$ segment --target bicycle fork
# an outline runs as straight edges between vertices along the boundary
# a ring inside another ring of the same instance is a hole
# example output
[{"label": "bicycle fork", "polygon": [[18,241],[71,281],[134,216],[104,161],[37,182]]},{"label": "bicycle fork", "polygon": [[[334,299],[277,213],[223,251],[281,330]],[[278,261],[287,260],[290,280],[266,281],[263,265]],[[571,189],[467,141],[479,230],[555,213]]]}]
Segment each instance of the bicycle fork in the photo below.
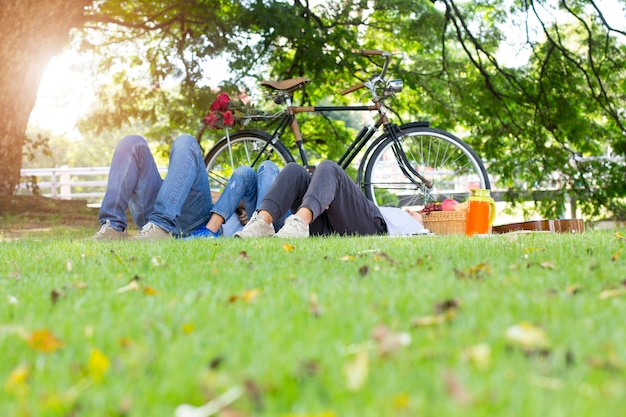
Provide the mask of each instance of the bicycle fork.
[{"label": "bicycle fork", "polygon": [[386,123],[384,126],[384,130],[388,136],[393,140],[393,153],[403,174],[414,184],[419,187],[423,186],[429,190],[433,188],[433,182],[427,179],[411,166],[405,153],[400,144],[402,133],[397,125],[393,123]]}]

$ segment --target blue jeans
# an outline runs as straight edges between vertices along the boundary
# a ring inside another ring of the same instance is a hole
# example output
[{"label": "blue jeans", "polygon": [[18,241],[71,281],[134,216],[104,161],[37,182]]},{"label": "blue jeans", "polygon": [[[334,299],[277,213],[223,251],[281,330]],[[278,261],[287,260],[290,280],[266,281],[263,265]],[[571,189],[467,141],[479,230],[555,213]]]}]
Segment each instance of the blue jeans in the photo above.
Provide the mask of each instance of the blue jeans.
[{"label": "blue jeans", "polygon": [[99,220],[102,225],[108,220],[114,229],[121,231],[127,228],[126,210],[129,209],[134,222],[141,228],[149,221],[176,236],[185,236],[207,223],[212,213],[217,213],[236,227],[232,219],[239,223],[236,216],[232,216],[239,202],[243,200],[248,216],[254,211],[278,173],[276,165],[269,161],[262,162],[257,175],[250,167],[239,167],[234,171],[224,193],[213,207],[208,178],[205,168],[202,152],[195,138],[189,135],[181,135],[174,142],[171,149],[168,173],[164,181],[160,175],[145,138],[137,135],[131,135],[123,138],[116,147],[110,169],[107,188],[99,213]]},{"label": "blue jeans", "polygon": [[[255,174],[253,169],[247,166],[238,167],[233,173],[223,193],[218,200],[211,211],[227,220],[223,226],[223,235],[230,236],[243,228],[237,217],[233,215],[240,201],[243,201],[244,207],[249,218],[260,204],[274,180],[278,175],[279,171],[278,167],[272,161],[263,161]],[[284,217],[275,223],[275,228],[284,223]]]},{"label": "blue jeans", "polygon": [[160,175],[145,138],[132,134],[123,138],[116,147],[113,157],[109,174],[107,189],[100,209],[99,218],[101,224],[109,220],[112,228],[124,231],[127,227],[126,211],[129,207],[132,218],[138,227],[142,227],[149,221],[174,235],[183,236],[208,222],[213,207],[208,178],[205,169],[202,152],[195,138],[189,135],[181,135],[173,143],[170,155],[170,163],[167,176],[164,181]]}]

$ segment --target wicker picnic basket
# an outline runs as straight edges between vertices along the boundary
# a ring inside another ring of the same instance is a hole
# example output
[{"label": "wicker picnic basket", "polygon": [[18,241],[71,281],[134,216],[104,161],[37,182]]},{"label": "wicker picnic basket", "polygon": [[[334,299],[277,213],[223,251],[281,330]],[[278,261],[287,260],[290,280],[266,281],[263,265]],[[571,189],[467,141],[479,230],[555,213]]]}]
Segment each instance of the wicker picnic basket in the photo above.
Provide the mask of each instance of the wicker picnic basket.
[{"label": "wicker picnic basket", "polygon": [[459,234],[464,234],[466,230],[467,216],[467,210],[461,210],[459,211],[434,211],[429,214],[422,214],[423,223],[425,228],[436,234],[444,235]]}]

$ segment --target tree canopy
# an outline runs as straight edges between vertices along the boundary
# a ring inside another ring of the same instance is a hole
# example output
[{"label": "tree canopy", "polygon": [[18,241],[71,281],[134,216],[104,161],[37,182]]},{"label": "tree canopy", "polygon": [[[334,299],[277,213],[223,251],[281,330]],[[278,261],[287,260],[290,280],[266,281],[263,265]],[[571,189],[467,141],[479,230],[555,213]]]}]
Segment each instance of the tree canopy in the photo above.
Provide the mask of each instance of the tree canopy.
[{"label": "tree canopy", "polygon": [[[312,80],[302,103],[343,100],[338,91],[355,83],[354,77],[365,77],[370,61],[353,53],[354,49],[380,49],[405,52],[405,58],[393,72],[406,86],[394,105],[401,121],[429,120],[434,126],[453,131],[471,144],[488,165],[490,175],[509,190],[511,200],[532,198],[539,185],[555,189],[538,203],[545,215],[557,216],[568,194],[576,196],[584,213],[594,215],[604,208],[623,218],[625,136],[624,119],[626,58],[624,25],[617,25],[603,3],[596,0],[486,0],[467,2],[455,0],[330,0],[325,2],[264,0],[136,0],[125,2],[100,0],[84,10],[83,19],[74,35],[83,48],[101,56],[99,72],[115,74],[99,94],[100,108],[81,125],[83,129],[101,131],[140,121],[152,137],[166,144],[175,131],[198,130],[201,118],[217,92],[205,83],[206,74],[212,72],[211,59],[220,56],[228,60],[231,79],[220,87],[230,92],[252,92],[259,79],[304,76]],[[341,142],[348,134],[342,123],[318,117],[311,120],[311,137],[331,158],[341,145],[322,146],[333,132]],[[625,0],[620,0],[622,22],[626,21]]]}]

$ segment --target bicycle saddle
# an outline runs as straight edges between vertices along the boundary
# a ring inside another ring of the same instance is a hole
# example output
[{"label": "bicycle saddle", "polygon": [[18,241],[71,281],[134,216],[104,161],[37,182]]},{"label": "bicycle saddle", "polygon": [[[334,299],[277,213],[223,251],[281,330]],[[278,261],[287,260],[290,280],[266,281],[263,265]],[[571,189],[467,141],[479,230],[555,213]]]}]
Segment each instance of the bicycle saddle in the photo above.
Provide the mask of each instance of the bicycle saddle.
[{"label": "bicycle saddle", "polygon": [[275,81],[265,80],[260,83],[263,87],[264,86],[271,88],[275,90],[286,91],[291,91],[296,89],[309,82],[309,79],[302,77],[297,78],[288,79],[280,81]]}]

